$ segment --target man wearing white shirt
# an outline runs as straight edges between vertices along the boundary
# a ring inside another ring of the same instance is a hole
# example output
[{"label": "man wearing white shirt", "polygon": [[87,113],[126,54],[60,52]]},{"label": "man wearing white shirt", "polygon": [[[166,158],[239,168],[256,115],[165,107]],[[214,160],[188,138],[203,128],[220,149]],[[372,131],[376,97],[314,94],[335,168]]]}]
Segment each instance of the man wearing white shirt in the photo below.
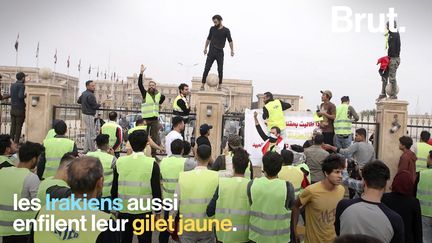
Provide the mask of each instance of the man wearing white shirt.
[{"label": "man wearing white shirt", "polygon": [[167,156],[171,156],[172,155],[171,148],[171,144],[173,140],[179,139],[184,140],[183,136],[181,134],[185,127],[184,121],[182,117],[173,117],[172,120],[172,124],[173,126],[172,131],[170,131],[167,135],[165,139],[165,145]]}]

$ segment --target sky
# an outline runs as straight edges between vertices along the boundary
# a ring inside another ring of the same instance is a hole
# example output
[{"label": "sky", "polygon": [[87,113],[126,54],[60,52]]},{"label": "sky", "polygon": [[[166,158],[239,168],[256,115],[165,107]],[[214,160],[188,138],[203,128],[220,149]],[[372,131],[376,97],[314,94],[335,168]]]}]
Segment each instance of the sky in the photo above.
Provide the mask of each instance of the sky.
[{"label": "sky", "polygon": [[[80,0],[69,1],[48,0],[1,0],[0,5],[0,65],[15,66],[15,53],[14,44],[19,33],[19,45],[18,66],[36,66],[36,46],[40,42],[39,67],[54,67],[54,55],[56,48],[58,59],[55,71],[67,73],[66,60],[70,54],[71,63],[70,74],[80,77],[82,83],[89,78],[88,69],[91,64],[94,75],[97,70],[115,72],[122,78],[139,72],[140,63],[147,66],[146,74],[158,82],[174,84],[182,82],[190,83],[191,77],[201,77],[206,59],[203,53],[204,45],[214,14],[219,14],[223,17],[225,26],[231,30],[236,55],[230,58],[228,44],[225,49],[224,78],[253,80],[254,94],[268,91],[278,94],[300,95],[304,97],[308,109],[314,109],[320,102],[320,90],[330,89],[333,93],[333,102],[338,104],[341,96],[348,95],[351,99],[351,103],[358,111],[375,108],[375,99],[380,91],[381,84],[376,63],[378,58],[386,55],[383,33],[374,33],[368,30],[368,21],[364,19],[359,20],[360,31],[351,30],[343,33],[335,31],[331,23],[339,19],[331,13],[335,6],[349,7],[353,14],[370,13],[372,26],[379,26],[379,14],[385,14],[393,7],[397,15],[396,20],[399,26],[405,27],[405,32],[401,34],[401,63],[396,77],[400,88],[399,99],[409,101],[409,113],[432,113],[432,106],[426,92],[432,88],[428,71],[432,69],[432,63],[429,59],[432,55],[431,38],[432,0],[364,0],[352,1],[330,0],[221,0],[217,1],[199,0]],[[76,68],[80,58],[82,69],[80,76]],[[217,73],[216,61],[211,72]],[[349,17],[350,21],[354,24],[354,17]],[[339,21],[339,27],[347,23]]]}]

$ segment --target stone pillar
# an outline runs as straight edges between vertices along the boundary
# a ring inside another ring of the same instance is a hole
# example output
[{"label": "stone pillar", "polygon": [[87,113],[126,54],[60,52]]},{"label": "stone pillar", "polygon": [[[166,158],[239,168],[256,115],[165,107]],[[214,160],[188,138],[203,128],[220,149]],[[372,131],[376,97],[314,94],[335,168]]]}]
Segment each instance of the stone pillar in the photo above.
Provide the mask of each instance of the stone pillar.
[{"label": "stone pillar", "polygon": [[49,129],[51,129],[52,125],[53,106],[60,104],[62,97],[63,86],[50,83],[51,74],[49,69],[41,69],[40,77],[44,80],[40,83],[27,83],[26,86],[26,116],[25,121],[26,125],[25,128],[26,140],[34,142],[42,143]]},{"label": "stone pillar", "polygon": [[220,154],[220,150],[222,133],[222,121],[224,104],[224,93],[220,91],[212,90],[207,91],[201,91],[196,93],[194,98],[196,107],[196,132],[195,136],[198,137],[199,135],[199,129],[200,125],[206,123],[213,126],[212,130],[211,128],[209,139],[212,145],[212,157],[215,158]]},{"label": "stone pillar", "polygon": [[399,159],[402,153],[399,149],[399,138],[404,135],[406,135],[407,129],[407,124],[408,112],[407,110],[408,102],[399,100],[392,100],[386,99],[377,102],[377,123],[379,123],[378,146],[378,158],[386,163],[390,169],[391,174],[391,178],[388,185],[390,185],[397,171],[398,167]]}]

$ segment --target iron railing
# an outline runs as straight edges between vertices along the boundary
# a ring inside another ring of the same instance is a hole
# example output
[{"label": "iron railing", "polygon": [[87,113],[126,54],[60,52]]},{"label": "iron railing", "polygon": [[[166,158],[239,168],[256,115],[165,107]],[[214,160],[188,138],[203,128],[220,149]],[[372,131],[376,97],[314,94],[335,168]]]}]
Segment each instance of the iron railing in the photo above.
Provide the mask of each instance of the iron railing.
[{"label": "iron railing", "polygon": [[[85,130],[82,118],[81,107],[78,105],[60,105],[53,107],[53,119],[60,119],[65,121],[68,127],[68,131],[66,135],[71,139],[75,141],[79,149],[83,149],[85,134],[84,136]],[[107,108],[103,108],[97,110],[97,117],[103,119],[105,122],[108,121],[108,116],[111,111],[117,112],[119,125],[123,128],[124,136],[126,138],[127,131],[134,126],[136,120],[140,114],[140,110],[129,109],[125,108],[111,109]],[[160,112],[159,120],[160,124],[160,130],[159,134],[161,143],[163,146],[165,143],[165,137],[171,130],[172,124],[171,126],[172,113],[164,111],[165,112]],[[185,128],[185,140],[193,142],[194,140],[195,114],[191,114],[189,120]],[[95,130],[99,130],[96,126],[96,121],[95,124]]]}]

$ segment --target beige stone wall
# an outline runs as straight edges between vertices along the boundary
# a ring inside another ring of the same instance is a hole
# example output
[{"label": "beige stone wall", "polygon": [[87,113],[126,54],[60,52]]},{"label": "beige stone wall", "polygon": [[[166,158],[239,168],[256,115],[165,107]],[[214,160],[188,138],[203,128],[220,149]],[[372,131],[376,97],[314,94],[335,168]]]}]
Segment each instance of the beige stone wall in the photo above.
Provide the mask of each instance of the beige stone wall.
[{"label": "beige stone wall", "polygon": [[[408,102],[404,101],[396,100],[382,100],[377,103],[377,123],[379,123],[380,129],[379,134],[378,159],[382,160],[390,168],[391,176],[388,186],[391,185],[393,178],[397,172],[398,167],[399,159],[402,153],[399,149],[399,138],[404,135],[406,135],[407,127],[407,121],[408,115],[407,110]],[[392,124],[395,119],[395,116],[401,128],[394,133],[389,132],[393,125]]]}]

